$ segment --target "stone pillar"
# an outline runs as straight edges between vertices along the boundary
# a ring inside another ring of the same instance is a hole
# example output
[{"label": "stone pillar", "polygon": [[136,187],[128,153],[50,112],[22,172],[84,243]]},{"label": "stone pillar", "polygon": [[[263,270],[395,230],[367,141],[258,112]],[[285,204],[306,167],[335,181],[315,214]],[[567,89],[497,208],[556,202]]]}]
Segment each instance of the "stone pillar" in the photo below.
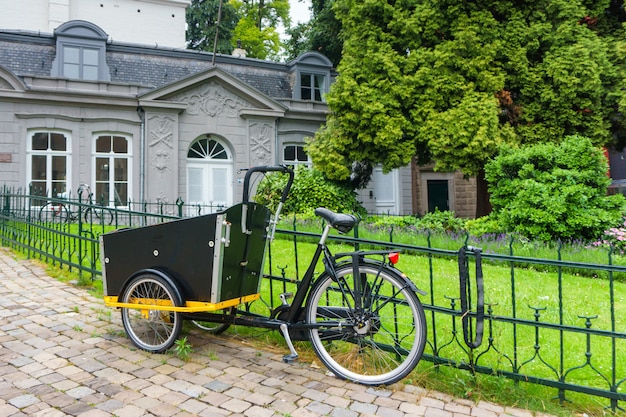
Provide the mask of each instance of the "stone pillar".
[{"label": "stone pillar", "polygon": [[145,176],[146,186],[146,200],[150,203],[161,202],[172,205],[180,195],[178,187],[179,164],[178,145],[178,113],[146,113],[146,144],[145,148],[146,156]]}]

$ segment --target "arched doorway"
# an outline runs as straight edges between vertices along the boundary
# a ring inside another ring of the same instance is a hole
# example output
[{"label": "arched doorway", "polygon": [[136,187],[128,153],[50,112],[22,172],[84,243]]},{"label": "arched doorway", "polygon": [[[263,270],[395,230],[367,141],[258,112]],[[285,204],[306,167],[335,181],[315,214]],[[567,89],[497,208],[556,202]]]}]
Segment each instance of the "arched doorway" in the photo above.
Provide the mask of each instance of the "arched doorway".
[{"label": "arched doorway", "polygon": [[212,136],[206,135],[195,140],[189,148],[187,156],[187,200],[188,215],[198,214],[198,207],[201,214],[205,214],[219,211],[233,204],[233,163],[231,155],[226,146],[218,139]]}]

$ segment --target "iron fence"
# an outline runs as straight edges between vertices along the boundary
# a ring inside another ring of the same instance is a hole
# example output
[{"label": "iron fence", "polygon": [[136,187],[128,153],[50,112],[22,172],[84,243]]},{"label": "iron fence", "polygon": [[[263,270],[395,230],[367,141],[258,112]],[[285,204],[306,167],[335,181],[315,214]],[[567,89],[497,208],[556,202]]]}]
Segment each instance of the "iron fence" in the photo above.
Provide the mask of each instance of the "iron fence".
[{"label": "iron fence", "polygon": [[[585,396],[613,411],[622,411],[626,395],[626,306],[626,268],[623,257],[607,249],[603,262],[579,262],[563,257],[560,245],[556,247],[552,258],[520,256],[512,244],[503,246],[504,250],[467,251],[466,264],[458,263],[460,250],[436,248],[428,235],[425,245],[405,242],[391,229],[386,240],[367,238],[356,227],[352,236],[332,236],[334,244],[366,248],[394,249],[404,253],[399,267],[428,295],[421,298],[428,315],[428,342],[423,358],[435,364],[554,388],[557,400],[566,401],[575,396]],[[79,201],[66,202],[77,215],[72,220],[57,222],[41,215],[41,198],[4,188],[1,195],[0,238],[2,244],[36,258],[76,271],[83,277],[97,279],[100,275],[98,235],[119,227],[136,227],[162,222],[197,213],[185,210],[184,203],[143,205],[148,211],[121,209],[114,210],[110,225],[94,214],[103,207],[87,205]],[[306,268],[306,247],[316,240],[321,224],[309,225],[306,231],[296,221],[282,224],[269,248],[263,289],[269,293],[263,301],[271,310],[281,301],[277,294],[291,291]],[[484,287],[484,312],[480,311],[477,304],[479,284]],[[288,249],[289,264],[281,265],[277,253]],[[468,281],[462,285],[458,278],[464,274]],[[89,217],[81,214],[93,209]],[[461,247],[468,248],[467,237]],[[468,312],[464,302],[473,307]]]}]

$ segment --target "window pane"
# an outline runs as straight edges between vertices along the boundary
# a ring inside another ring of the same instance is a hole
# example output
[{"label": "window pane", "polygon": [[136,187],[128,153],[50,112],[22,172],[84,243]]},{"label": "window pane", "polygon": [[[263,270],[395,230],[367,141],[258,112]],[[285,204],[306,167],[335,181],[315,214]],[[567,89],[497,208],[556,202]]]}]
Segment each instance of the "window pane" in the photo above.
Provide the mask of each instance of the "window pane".
[{"label": "window pane", "polygon": [[66,180],[66,156],[52,156],[52,180]]},{"label": "window pane", "polygon": [[305,151],[303,146],[298,146],[297,149],[297,160],[302,162],[306,162],[308,161],[308,157]]},{"label": "window pane", "polygon": [[40,180],[46,180],[46,175],[47,167],[46,169],[47,160],[46,156],[35,156],[35,154],[32,158],[32,162],[31,177],[33,181]]},{"label": "window pane", "polygon": [[216,141],[214,140],[210,140],[209,145],[210,151],[209,158],[212,159],[228,159],[228,156],[223,146]]},{"label": "window pane", "polygon": [[64,54],[63,58],[63,62],[66,64],[73,64],[77,65],[80,64],[80,48],[74,47],[65,46],[63,49]]},{"label": "window pane", "polygon": [[227,182],[228,175],[228,170],[224,168],[214,168],[212,171],[213,176],[212,187],[212,201],[216,203],[222,203],[226,202],[228,197],[227,190],[228,185]]},{"label": "window pane", "polygon": [[[35,195],[42,196],[46,195],[46,182],[44,181],[33,181],[31,182],[30,191],[32,195]],[[47,201],[43,200],[42,201],[34,203],[37,204],[43,204]]]},{"label": "window pane", "polygon": [[284,156],[283,160],[286,161],[294,161],[295,159],[295,146],[291,145],[287,145],[289,146],[285,146],[284,151]]},{"label": "window pane", "polygon": [[48,133],[35,133],[32,137],[32,150],[47,150],[48,148]]},{"label": "window pane", "polygon": [[109,158],[96,158],[95,167],[95,171],[96,181],[109,181]]},{"label": "window pane", "polygon": [[66,189],[66,183],[63,181],[53,181],[52,184],[52,189],[51,196],[54,197],[64,198],[68,198],[70,197]]},{"label": "window pane", "polygon": [[127,138],[118,136],[114,136],[113,139],[113,152],[116,153],[128,153],[128,143]]},{"label": "window pane", "polygon": [[93,66],[97,67],[98,65],[98,50],[96,49],[89,49],[85,48],[84,50],[83,48],[83,65],[89,66]]},{"label": "window pane", "polygon": [[203,199],[203,168],[188,168],[188,177],[189,185],[188,183],[189,190],[189,194],[188,198],[191,203],[201,202]]},{"label": "window pane", "polygon": [[114,177],[115,181],[128,181],[128,160],[124,158],[114,158],[114,165],[115,166],[114,173]]},{"label": "window pane", "polygon": [[321,90],[316,88],[314,91],[315,92],[315,96],[314,101],[322,101],[322,97]]},{"label": "window pane", "polygon": [[193,143],[188,152],[187,158],[196,158],[203,159],[206,155],[206,151],[204,146],[203,148],[203,143],[206,147],[206,145],[208,141],[207,139],[203,139],[197,141]]},{"label": "window pane", "polygon": [[96,139],[96,152],[99,153],[110,153],[111,151],[111,137],[109,136],[101,136]]},{"label": "window pane", "polygon": [[85,80],[97,80],[98,78],[98,68],[93,66],[83,66],[82,69],[83,69],[83,73],[81,78]]},{"label": "window pane", "polygon": [[301,97],[299,97],[303,100],[310,100],[311,98],[311,89],[312,85],[311,76],[310,74],[301,74]]},{"label": "window pane", "polygon": [[50,135],[51,141],[51,149],[55,151],[66,151],[67,146],[66,143],[66,138],[63,134],[57,133],[53,133]]},{"label": "window pane", "polygon": [[75,64],[64,64],[63,67],[63,75],[68,78],[76,78],[76,79],[80,78],[79,73],[79,65]]},{"label": "window pane", "polygon": [[115,195],[114,202],[115,206],[124,206],[128,205],[128,187],[127,183],[115,183],[115,189],[114,187]]},{"label": "window pane", "polygon": [[108,206],[108,201],[110,201],[109,196],[108,183],[105,182],[101,183],[96,183],[96,190],[94,196],[93,194],[94,203],[99,205]]},{"label": "window pane", "polygon": [[301,74],[301,86],[310,88],[312,86],[311,83],[311,75],[309,74]]},{"label": "window pane", "polygon": [[322,75],[315,75],[315,88],[317,88],[321,89],[324,85],[324,76]]}]

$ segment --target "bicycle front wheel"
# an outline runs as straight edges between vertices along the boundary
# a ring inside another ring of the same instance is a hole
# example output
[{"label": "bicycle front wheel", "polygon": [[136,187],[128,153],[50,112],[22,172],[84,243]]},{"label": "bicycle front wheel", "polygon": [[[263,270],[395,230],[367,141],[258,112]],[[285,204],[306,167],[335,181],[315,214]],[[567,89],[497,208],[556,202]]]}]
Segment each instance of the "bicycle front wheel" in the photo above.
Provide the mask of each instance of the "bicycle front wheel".
[{"label": "bicycle front wheel", "polygon": [[417,296],[404,278],[379,264],[363,261],[358,266],[360,295],[356,290],[352,264],[347,264],[337,267],[335,278],[325,273],[316,281],[307,300],[306,311],[307,323],[316,325],[309,332],[310,340],[317,355],[327,368],[340,378],[367,385],[384,385],[393,383],[407,376],[414,368],[422,356],[426,340],[426,324],[424,310]]}]

